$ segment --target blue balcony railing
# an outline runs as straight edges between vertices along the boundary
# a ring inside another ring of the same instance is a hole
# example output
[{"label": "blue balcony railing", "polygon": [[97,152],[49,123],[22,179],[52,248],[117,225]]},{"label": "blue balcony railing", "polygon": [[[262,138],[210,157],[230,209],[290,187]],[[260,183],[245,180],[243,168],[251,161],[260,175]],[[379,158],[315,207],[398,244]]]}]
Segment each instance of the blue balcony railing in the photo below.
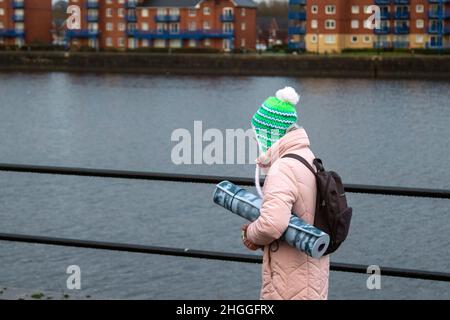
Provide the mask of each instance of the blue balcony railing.
[{"label": "blue balcony railing", "polygon": [[450,19],[450,10],[431,9],[428,13],[428,17],[431,19],[439,19],[441,18],[446,19]]},{"label": "blue balcony railing", "polygon": [[379,29],[375,28],[374,31],[375,34],[386,34],[390,33],[390,27],[386,26],[381,26]]},{"label": "blue balcony railing", "polygon": [[433,34],[438,34],[442,33],[443,29],[441,25],[430,25],[428,29],[428,33]]},{"label": "blue balcony railing", "polygon": [[397,34],[408,34],[410,29],[409,30],[409,26],[395,26],[393,30],[394,33]]},{"label": "blue balcony railing", "polygon": [[375,0],[375,4],[378,5],[389,5],[391,2],[391,0]]},{"label": "blue balcony railing", "polygon": [[128,31],[128,35],[136,38],[145,39],[163,39],[167,40],[174,39],[181,39],[179,40],[187,39],[191,39],[200,40],[209,38],[213,38],[230,39],[234,37],[234,30],[209,30],[187,31],[142,31],[138,30],[132,31]]},{"label": "blue balcony railing", "polygon": [[305,50],[306,46],[305,41],[293,42],[292,41],[288,43],[288,49],[295,50]]},{"label": "blue balcony railing", "polygon": [[382,20],[386,20],[390,19],[390,15],[391,16],[389,12],[385,11],[381,11],[380,13],[380,17]]},{"label": "blue balcony railing", "polygon": [[98,37],[99,33],[97,30],[91,30],[83,29],[81,30],[66,30],[66,37],[69,38],[94,38]]},{"label": "blue balcony railing", "polygon": [[409,19],[409,12],[407,11],[396,11],[394,14],[394,18],[397,19]]},{"label": "blue balcony railing", "polygon": [[292,20],[306,20],[306,12],[301,11],[299,12],[289,12],[288,17]]},{"label": "blue balcony railing", "polygon": [[24,7],[24,0],[13,0],[13,8],[16,9],[23,9]]},{"label": "blue balcony railing", "polygon": [[5,37],[23,37],[25,36],[25,32],[23,30],[7,29],[0,29],[0,36]]},{"label": "blue balcony railing", "polygon": [[303,26],[297,26],[295,27],[289,27],[288,30],[288,34],[292,35],[305,34],[306,32],[306,28]]},{"label": "blue balcony railing", "polygon": [[22,14],[14,14],[13,17],[13,21],[16,22],[23,22],[24,20],[24,15]]},{"label": "blue balcony railing", "polygon": [[394,3],[398,5],[407,5],[411,2],[408,0],[394,0]]},{"label": "blue balcony railing", "polygon": [[222,22],[233,22],[234,20],[234,15],[232,14],[222,14],[220,18]]},{"label": "blue balcony railing", "polygon": [[375,42],[374,43],[374,48],[379,49],[387,49],[392,47],[392,46],[391,42],[387,41],[377,41]]},{"label": "blue balcony railing", "polygon": [[89,9],[97,9],[99,8],[99,4],[97,0],[88,0],[86,3],[86,7]]},{"label": "blue balcony railing", "polygon": [[127,14],[126,17],[127,22],[132,22],[130,23],[137,22],[137,16],[134,14]]},{"label": "blue balcony railing", "polygon": [[86,18],[87,21],[90,22],[97,22],[98,20],[98,15],[88,15]]},{"label": "blue balcony railing", "polygon": [[406,49],[409,48],[409,41],[394,41],[393,43],[393,47],[396,48]]},{"label": "blue balcony railing", "polygon": [[289,5],[306,5],[306,0],[289,0]]},{"label": "blue balcony railing", "polygon": [[156,15],[155,17],[155,21],[158,22],[179,22],[180,20],[180,15]]},{"label": "blue balcony railing", "polygon": [[137,1],[135,0],[128,0],[125,5],[126,8],[129,9],[135,9],[137,6]]},{"label": "blue balcony railing", "polygon": [[437,3],[437,4],[441,2],[445,4],[446,3],[450,3],[450,0],[429,0],[429,3]]}]

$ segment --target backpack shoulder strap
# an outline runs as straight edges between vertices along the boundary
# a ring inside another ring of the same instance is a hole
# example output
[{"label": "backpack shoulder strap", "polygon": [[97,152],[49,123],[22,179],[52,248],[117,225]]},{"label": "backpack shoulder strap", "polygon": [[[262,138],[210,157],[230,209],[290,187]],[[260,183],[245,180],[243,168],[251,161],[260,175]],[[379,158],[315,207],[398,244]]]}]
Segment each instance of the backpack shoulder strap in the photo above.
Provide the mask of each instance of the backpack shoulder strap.
[{"label": "backpack shoulder strap", "polygon": [[282,157],[283,158],[291,158],[295,159],[299,161],[303,164],[315,175],[316,175],[316,171],[313,168],[308,162],[307,160],[300,156],[296,154],[287,154]]}]

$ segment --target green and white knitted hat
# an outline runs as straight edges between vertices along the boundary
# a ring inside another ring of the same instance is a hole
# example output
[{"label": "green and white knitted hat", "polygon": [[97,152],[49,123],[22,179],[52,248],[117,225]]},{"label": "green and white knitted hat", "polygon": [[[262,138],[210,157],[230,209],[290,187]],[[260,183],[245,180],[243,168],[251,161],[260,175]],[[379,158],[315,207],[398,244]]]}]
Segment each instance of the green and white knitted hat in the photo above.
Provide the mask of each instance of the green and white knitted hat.
[{"label": "green and white knitted hat", "polygon": [[275,97],[270,97],[265,101],[252,118],[252,126],[255,131],[256,138],[262,151],[265,152],[278,140],[282,138],[292,126],[296,124],[298,118],[295,106],[296,106],[299,101],[300,97],[292,87],[286,87],[278,91],[277,90]]}]

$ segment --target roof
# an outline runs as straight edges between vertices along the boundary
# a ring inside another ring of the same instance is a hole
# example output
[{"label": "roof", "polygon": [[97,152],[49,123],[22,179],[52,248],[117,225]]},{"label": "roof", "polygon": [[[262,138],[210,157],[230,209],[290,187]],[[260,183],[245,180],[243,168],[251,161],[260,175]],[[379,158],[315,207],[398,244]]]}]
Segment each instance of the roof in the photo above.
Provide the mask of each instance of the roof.
[{"label": "roof", "polygon": [[[138,6],[149,7],[194,7],[201,2],[203,1],[201,0],[145,0]],[[252,0],[233,0],[233,2],[235,2],[237,6],[244,7],[252,7],[256,8],[257,4]]]}]

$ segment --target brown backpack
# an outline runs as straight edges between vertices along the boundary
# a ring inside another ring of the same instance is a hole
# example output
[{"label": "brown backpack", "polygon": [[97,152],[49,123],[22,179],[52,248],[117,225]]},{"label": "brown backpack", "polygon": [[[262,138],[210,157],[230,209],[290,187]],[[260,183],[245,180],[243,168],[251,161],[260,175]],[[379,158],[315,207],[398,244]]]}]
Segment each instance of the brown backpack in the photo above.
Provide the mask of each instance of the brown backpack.
[{"label": "brown backpack", "polygon": [[352,208],[348,207],[343,184],[341,178],[336,172],[330,171],[325,171],[321,159],[314,159],[313,164],[317,168],[317,172],[313,168],[303,157],[295,154],[287,154],[282,158],[293,158],[299,161],[304,165],[315,175],[317,184],[317,194],[315,215],[314,226],[330,235],[330,244],[325,254],[330,254],[337,250],[341,244],[347,237],[350,225],[352,214]]}]

